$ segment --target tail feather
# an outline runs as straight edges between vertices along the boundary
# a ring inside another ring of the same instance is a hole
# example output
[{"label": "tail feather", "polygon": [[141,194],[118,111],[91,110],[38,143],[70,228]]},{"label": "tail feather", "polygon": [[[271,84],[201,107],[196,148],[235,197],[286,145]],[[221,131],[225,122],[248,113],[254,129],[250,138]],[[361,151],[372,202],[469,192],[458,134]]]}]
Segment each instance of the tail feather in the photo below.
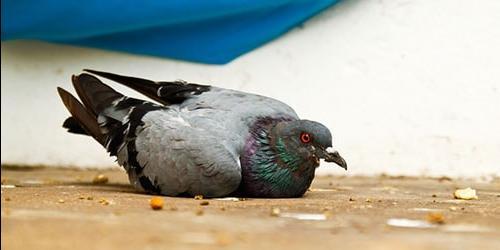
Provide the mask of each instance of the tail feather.
[{"label": "tail feather", "polygon": [[[57,89],[60,96],[64,104],[68,110],[71,114],[74,120],[80,125],[80,129],[85,131],[89,135],[90,135],[103,145],[104,145],[105,141],[105,137],[101,132],[98,124],[96,118],[95,114],[92,113],[87,109],[73,96],[69,92],[59,87]],[[72,121],[68,123],[73,123]]]},{"label": "tail feather", "polygon": [[89,74],[82,74],[77,76],[73,76],[72,79],[73,85],[79,97],[82,101],[85,107],[86,107],[96,116],[101,113],[107,108],[115,101],[125,96],[117,92],[107,85],[103,83],[95,77]]},{"label": "tail feather", "polygon": [[77,134],[88,135],[88,134],[85,130],[80,124],[74,117],[69,117],[64,121],[63,126],[64,128],[68,129],[68,132]]},{"label": "tail feather", "polygon": [[119,75],[111,73],[87,69],[84,69],[84,71],[103,77],[124,85],[135,90],[144,95],[150,98],[163,104],[167,105],[170,104],[165,102],[158,94],[158,90],[163,86],[153,81],[145,79],[133,77]]}]

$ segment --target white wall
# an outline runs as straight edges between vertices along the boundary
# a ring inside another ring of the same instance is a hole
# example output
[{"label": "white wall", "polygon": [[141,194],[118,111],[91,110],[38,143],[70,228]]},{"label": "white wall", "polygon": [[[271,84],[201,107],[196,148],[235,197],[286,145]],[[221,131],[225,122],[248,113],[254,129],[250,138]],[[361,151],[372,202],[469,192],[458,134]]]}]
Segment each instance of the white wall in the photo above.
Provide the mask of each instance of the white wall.
[{"label": "white wall", "polygon": [[[36,42],[2,42],[1,115],[1,163],[18,163],[101,167],[115,165],[98,144],[86,137],[69,135],[60,127],[67,114],[56,93],[56,85],[70,89],[70,74],[79,73],[83,67],[162,80],[182,79],[268,95],[287,102],[304,118],[321,121],[333,130],[334,142],[351,167],[347,174],[419,174],[473,177],[499,175],[500,165],[500,0],[469,1],[455,0],[411,1],[352,0],[345,1],[277,40],[244,56],[225,66],[211,66],[89,49],[47,44]],[[340,168],[329,165],[321,169],[322,173],[332,171],[337,174],[345,174]]]}]

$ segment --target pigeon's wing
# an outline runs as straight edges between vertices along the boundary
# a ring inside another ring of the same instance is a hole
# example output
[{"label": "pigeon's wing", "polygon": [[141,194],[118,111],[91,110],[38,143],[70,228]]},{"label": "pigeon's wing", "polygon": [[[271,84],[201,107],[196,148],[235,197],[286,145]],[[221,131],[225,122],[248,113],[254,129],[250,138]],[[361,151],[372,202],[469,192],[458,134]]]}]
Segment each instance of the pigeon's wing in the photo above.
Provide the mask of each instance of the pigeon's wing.
[{"label": "pigeon's wing", "polygon": [[118,160],[124,159],[123,165],[138,164],[142,168],[130,173],[131,181],[139,187],[149,191],[170,195],[202,195],[206,197],[218,197],[227,195],[236,190],[241,180],[241,169],[239,165],[239,161],[221,141],[217,134],[206,130],[194,127],[180,117],[177,110],[172,109],[149,112],[140,119],[143,125],[137,128],[133,152],[137,152],[134,157],[130,159],[130,150],[123,149],[118,155]]}]

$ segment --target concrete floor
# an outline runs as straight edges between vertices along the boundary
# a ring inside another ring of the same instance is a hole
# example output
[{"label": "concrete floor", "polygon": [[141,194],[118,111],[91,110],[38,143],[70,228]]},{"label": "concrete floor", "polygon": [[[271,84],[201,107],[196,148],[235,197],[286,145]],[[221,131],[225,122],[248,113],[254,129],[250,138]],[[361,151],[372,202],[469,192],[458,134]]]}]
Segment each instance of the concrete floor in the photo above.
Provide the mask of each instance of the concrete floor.
[{"label": "concrete floor", "polygon": [[[461,180],[381,176],[375,177],[317,177],[310,190],[303,198],[296,199],[198,200],[190,198],[166,198],[163,210],[151,210],[149,203],[151,196],[135,192],[128,184],[125,173],[120,170],[86,170],[39,168],[22,168],[2,167],[1,230],[1,247],[6,250],[23,249],[135,249],[312,249],[497,249],[500,245],[500,179],[483,182]],[[456,188],[463,188],[469,186],[477,190],[479,199],[467,201],[454,199],[452,194]],[[427,221],[428,213],[436,213],[444,216],[444,224],[439,224]],[[91,181],[98,174],[103,174],[109,178],[109,183],[96,184]],[[207,200],[208,205],[200,205]],[[407,221],[393,219],[412,219]]]}]

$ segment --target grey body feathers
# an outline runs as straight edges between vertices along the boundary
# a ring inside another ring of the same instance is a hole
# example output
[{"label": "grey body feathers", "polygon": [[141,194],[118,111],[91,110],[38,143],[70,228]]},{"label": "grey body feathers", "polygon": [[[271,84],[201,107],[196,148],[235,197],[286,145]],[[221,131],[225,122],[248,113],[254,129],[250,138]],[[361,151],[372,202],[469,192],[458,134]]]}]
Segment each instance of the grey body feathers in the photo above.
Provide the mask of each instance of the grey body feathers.
[{"label": "grey body feathers", "polygon": [[[78,94],[84,105],[79,106],[69,93],[61,90],[60,95],[73,116],[83,129],[73,128],[73,131],[87,132],[107,148],[110,153],[116,156],[119,164],[125,167],[129,175],[130,182],[139,189],[171,196],[184,195],[203,195],[207,197],[217,197],[224,196],[236,191],[241,181],[240,155],[249,135],[249,128],[257,119],[265,117],[284,117],[290,119],[298,119],[296,113],[287,105],[271,98],[237,91],[203,85],[202,91],[196,92],[185,91],[164,102],[164,106],[124,97],[116,92],[102,95],[114,97],[112,98],[97,100],[85,93],[86,83],[77,83]],[[70,105],[78,107],[77,111],[70,109]],[[100,128],[100,134],[96,130],[96,123]],[[87,108],[87,112],[81,110],[83,106]],[[84,114],[83,119],[77,112]],[[73,124],[71,120],[65,123]]]}]

